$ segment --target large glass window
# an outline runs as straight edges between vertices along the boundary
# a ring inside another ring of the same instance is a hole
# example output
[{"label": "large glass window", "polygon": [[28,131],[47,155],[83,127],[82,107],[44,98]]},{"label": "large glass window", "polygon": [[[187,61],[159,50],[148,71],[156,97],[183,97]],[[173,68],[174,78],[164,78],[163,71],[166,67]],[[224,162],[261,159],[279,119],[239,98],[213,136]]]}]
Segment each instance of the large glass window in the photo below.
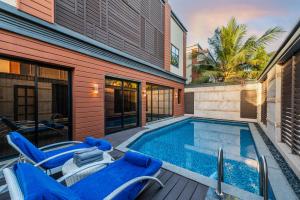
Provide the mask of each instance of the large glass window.
[{"label": "large glass window", "polygon": [[69,72],[65,70],[57,68],[51,68],[32,63],[21,62],[12,60],[0,59],[0,146],[0,157],[4,157],[12,155],[16,152],[8,145],[5,136],[11,131],[17,131],[27,138],[37,146],[41,146],[56,142],[68,140],[70,135],[70,104],[71,102],[69,93],[71,85],[69,83]]},{"label": "large glass window", "polygon": [[171,45],[171,64],[176,67],[179,67],[179,49],[173,45]]},{"label": "large glass window", "polygon": [[147,98],[146,104],[147,102],[146,109],[146,116],[147,122],[154,121],[168,117],[169,117],[173,115],[173,89],[167,87],[151,84],[147,84],[146,89],[147,90],[146,95],[147,95],[146,100]]},{"label": "large glass window", "polygon": [[105,130],[106,134],[108,134],[124,129],[135,127],[138,125],[138,83],[130,81],[111,78],[106,78],[105,85]]}]

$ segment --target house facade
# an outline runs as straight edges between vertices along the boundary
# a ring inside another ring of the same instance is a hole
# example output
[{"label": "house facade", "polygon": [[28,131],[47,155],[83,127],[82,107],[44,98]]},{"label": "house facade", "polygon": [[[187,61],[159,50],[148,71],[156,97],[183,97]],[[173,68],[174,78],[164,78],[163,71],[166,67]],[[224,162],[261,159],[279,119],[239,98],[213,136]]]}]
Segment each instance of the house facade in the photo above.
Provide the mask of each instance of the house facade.
[{"label": "house facade", "polygon": [[[167,1],[155,0],[130,1],[122,0],[43,0],[39,1],[17,0],[0,0],[0,98],[1,138],[9,132],[16,129],[37,145],[41,146],[50,143],[67,140],[81,140],[87,135],[99,137],[126,129],[145,125],[146,123],[173,116],[184,115],[184,103],[183,92],[186,72],[185,68],[186,42],[187,30],[174,13]],[[0,157],[5,157],[14,153],[8,146],[5,139],[1,139],[0,152]]]},{"label": "house facade", "polygon": [[198,81],[201,76],[201,75],[196,69],[197,65],[203,64],[204,66],[206,63],[207,58],[210,58],[210,60],[214,61],[214,59],[208,49],[204,49],[199,45],[201,44],[194,44],[194,45],[187,47],[186,54],[187,63],[186,66],[186,84],[189,84],[193,82],[194,81]]}]

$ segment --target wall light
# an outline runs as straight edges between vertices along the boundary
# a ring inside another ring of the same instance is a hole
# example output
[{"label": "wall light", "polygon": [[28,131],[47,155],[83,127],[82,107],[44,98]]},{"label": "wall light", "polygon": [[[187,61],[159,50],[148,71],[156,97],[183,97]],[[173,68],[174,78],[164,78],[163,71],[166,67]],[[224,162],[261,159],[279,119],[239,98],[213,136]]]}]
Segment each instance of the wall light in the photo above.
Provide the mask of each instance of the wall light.
[{"label": "wall light", "polygon": [[142,92],[143,97],[146,97],[147,96],[147,92],[146,89],[143,89]]},{"label": "wall light", "polygon": [[98,84],[94,84],[93,87],[93,92],[94,94],[98,94],[99,92],[99,85]]}]

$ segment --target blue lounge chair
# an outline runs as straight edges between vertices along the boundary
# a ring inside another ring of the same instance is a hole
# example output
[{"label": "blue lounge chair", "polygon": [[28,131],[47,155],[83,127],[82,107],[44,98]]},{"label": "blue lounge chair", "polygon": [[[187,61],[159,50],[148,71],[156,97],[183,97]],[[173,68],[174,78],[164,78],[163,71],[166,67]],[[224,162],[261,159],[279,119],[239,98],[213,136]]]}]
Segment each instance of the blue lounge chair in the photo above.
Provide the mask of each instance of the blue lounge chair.
[{"label": "blue lounge chair", "polygon": [[[16,150],[20,153],[21,158],[34,164],[39,164],[42,168],[46,170],[50,170],[55,168],[60,167],[68,160],[73,157],[74,152],[84,149],[89,148],[96,146],[101,150],[106,151],[112,151],[112,145],[107,141],[90,137],[86,137],[85,142],[75,141],[70,141],[57,143],[38,148],[29,141],[18,132],[10,132],[7,136],[8,143]],[[55,148],[55,150],[48,150],[52,148]],[[63,146],[61,145],[65,146],[61,148],[57,148]]]},{"label": "blue lounge chair", "polygon": [[55,180],[39,169],[27,163],[18,163],[12,168],[8,168],[4,169],[4,174],[8,187],[11,199],[14,200],[32,200],[41,199],[45,200],[60,199],[80,200],[101,199],[110,200],[108,199],[129,200],[135,199],[145,187],[150,180],[156,181],[163,188],[163,184],[156,178],[162,165],[161,161],[149,157],[138,153],[131,152],[127,152],[122,158],[114,162],[103,169],[91,175],[68,187],[67,187],[60,183],[64,180]]}]

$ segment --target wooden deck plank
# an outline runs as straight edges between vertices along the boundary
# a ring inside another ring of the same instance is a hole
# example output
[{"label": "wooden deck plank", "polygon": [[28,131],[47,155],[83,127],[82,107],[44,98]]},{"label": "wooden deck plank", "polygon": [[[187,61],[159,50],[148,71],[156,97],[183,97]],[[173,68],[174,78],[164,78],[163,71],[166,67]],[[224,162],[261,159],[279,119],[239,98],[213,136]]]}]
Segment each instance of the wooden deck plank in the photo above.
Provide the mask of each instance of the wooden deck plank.
[{"label": "wooden deck plank", "polygon": [[[152,199],[153,195],[155,194],[159,191],[163,189],[164,188],[159,188],[161,187],[157,184],[153,184],[150,186],[149,184],[149,187],[145,189],[142,193],[138,198],[140,200],[148,200]],[[172,177],[173,173],[169,171],[165,170],[162,174],[162,175],[163,176],[159,177],[160,181],[164,184],[166,184],[168,180]]]},{"label": "wooden deck plank", "polygon": [[208,187],[203,187],[203,185],[199,184],[198,183],[197,187],[194,192],[192,198],[191,196],[191,200],[204,200],[206,196],[208,189]]},{"label": "wooden deck plank", "polygon": [[152,199],[155,200],[161,200],[165,198],[168,194],[174,187],[180,178],[181,177],[177,174],[172,174],[172,177],[166,182],[165,187],[160,190],[155,194],[152,195],[154,195]]},{"label": "wooden deck plank", "polygon": [[178,198],[178,200],[189,200],[192,196],[194,192],[195,191],[197,186],[200,183],[194,182],[196,181],[189,180],[184,189]]},{"label": "wooden deck plank", "polygon": [[178,198],[184,189],[187,183],[188,183],[188,179],[184,177],[180,176],[180,177],[176,184],[172,189],[167,195],[165,198],[165,200],[173,200]]}]

